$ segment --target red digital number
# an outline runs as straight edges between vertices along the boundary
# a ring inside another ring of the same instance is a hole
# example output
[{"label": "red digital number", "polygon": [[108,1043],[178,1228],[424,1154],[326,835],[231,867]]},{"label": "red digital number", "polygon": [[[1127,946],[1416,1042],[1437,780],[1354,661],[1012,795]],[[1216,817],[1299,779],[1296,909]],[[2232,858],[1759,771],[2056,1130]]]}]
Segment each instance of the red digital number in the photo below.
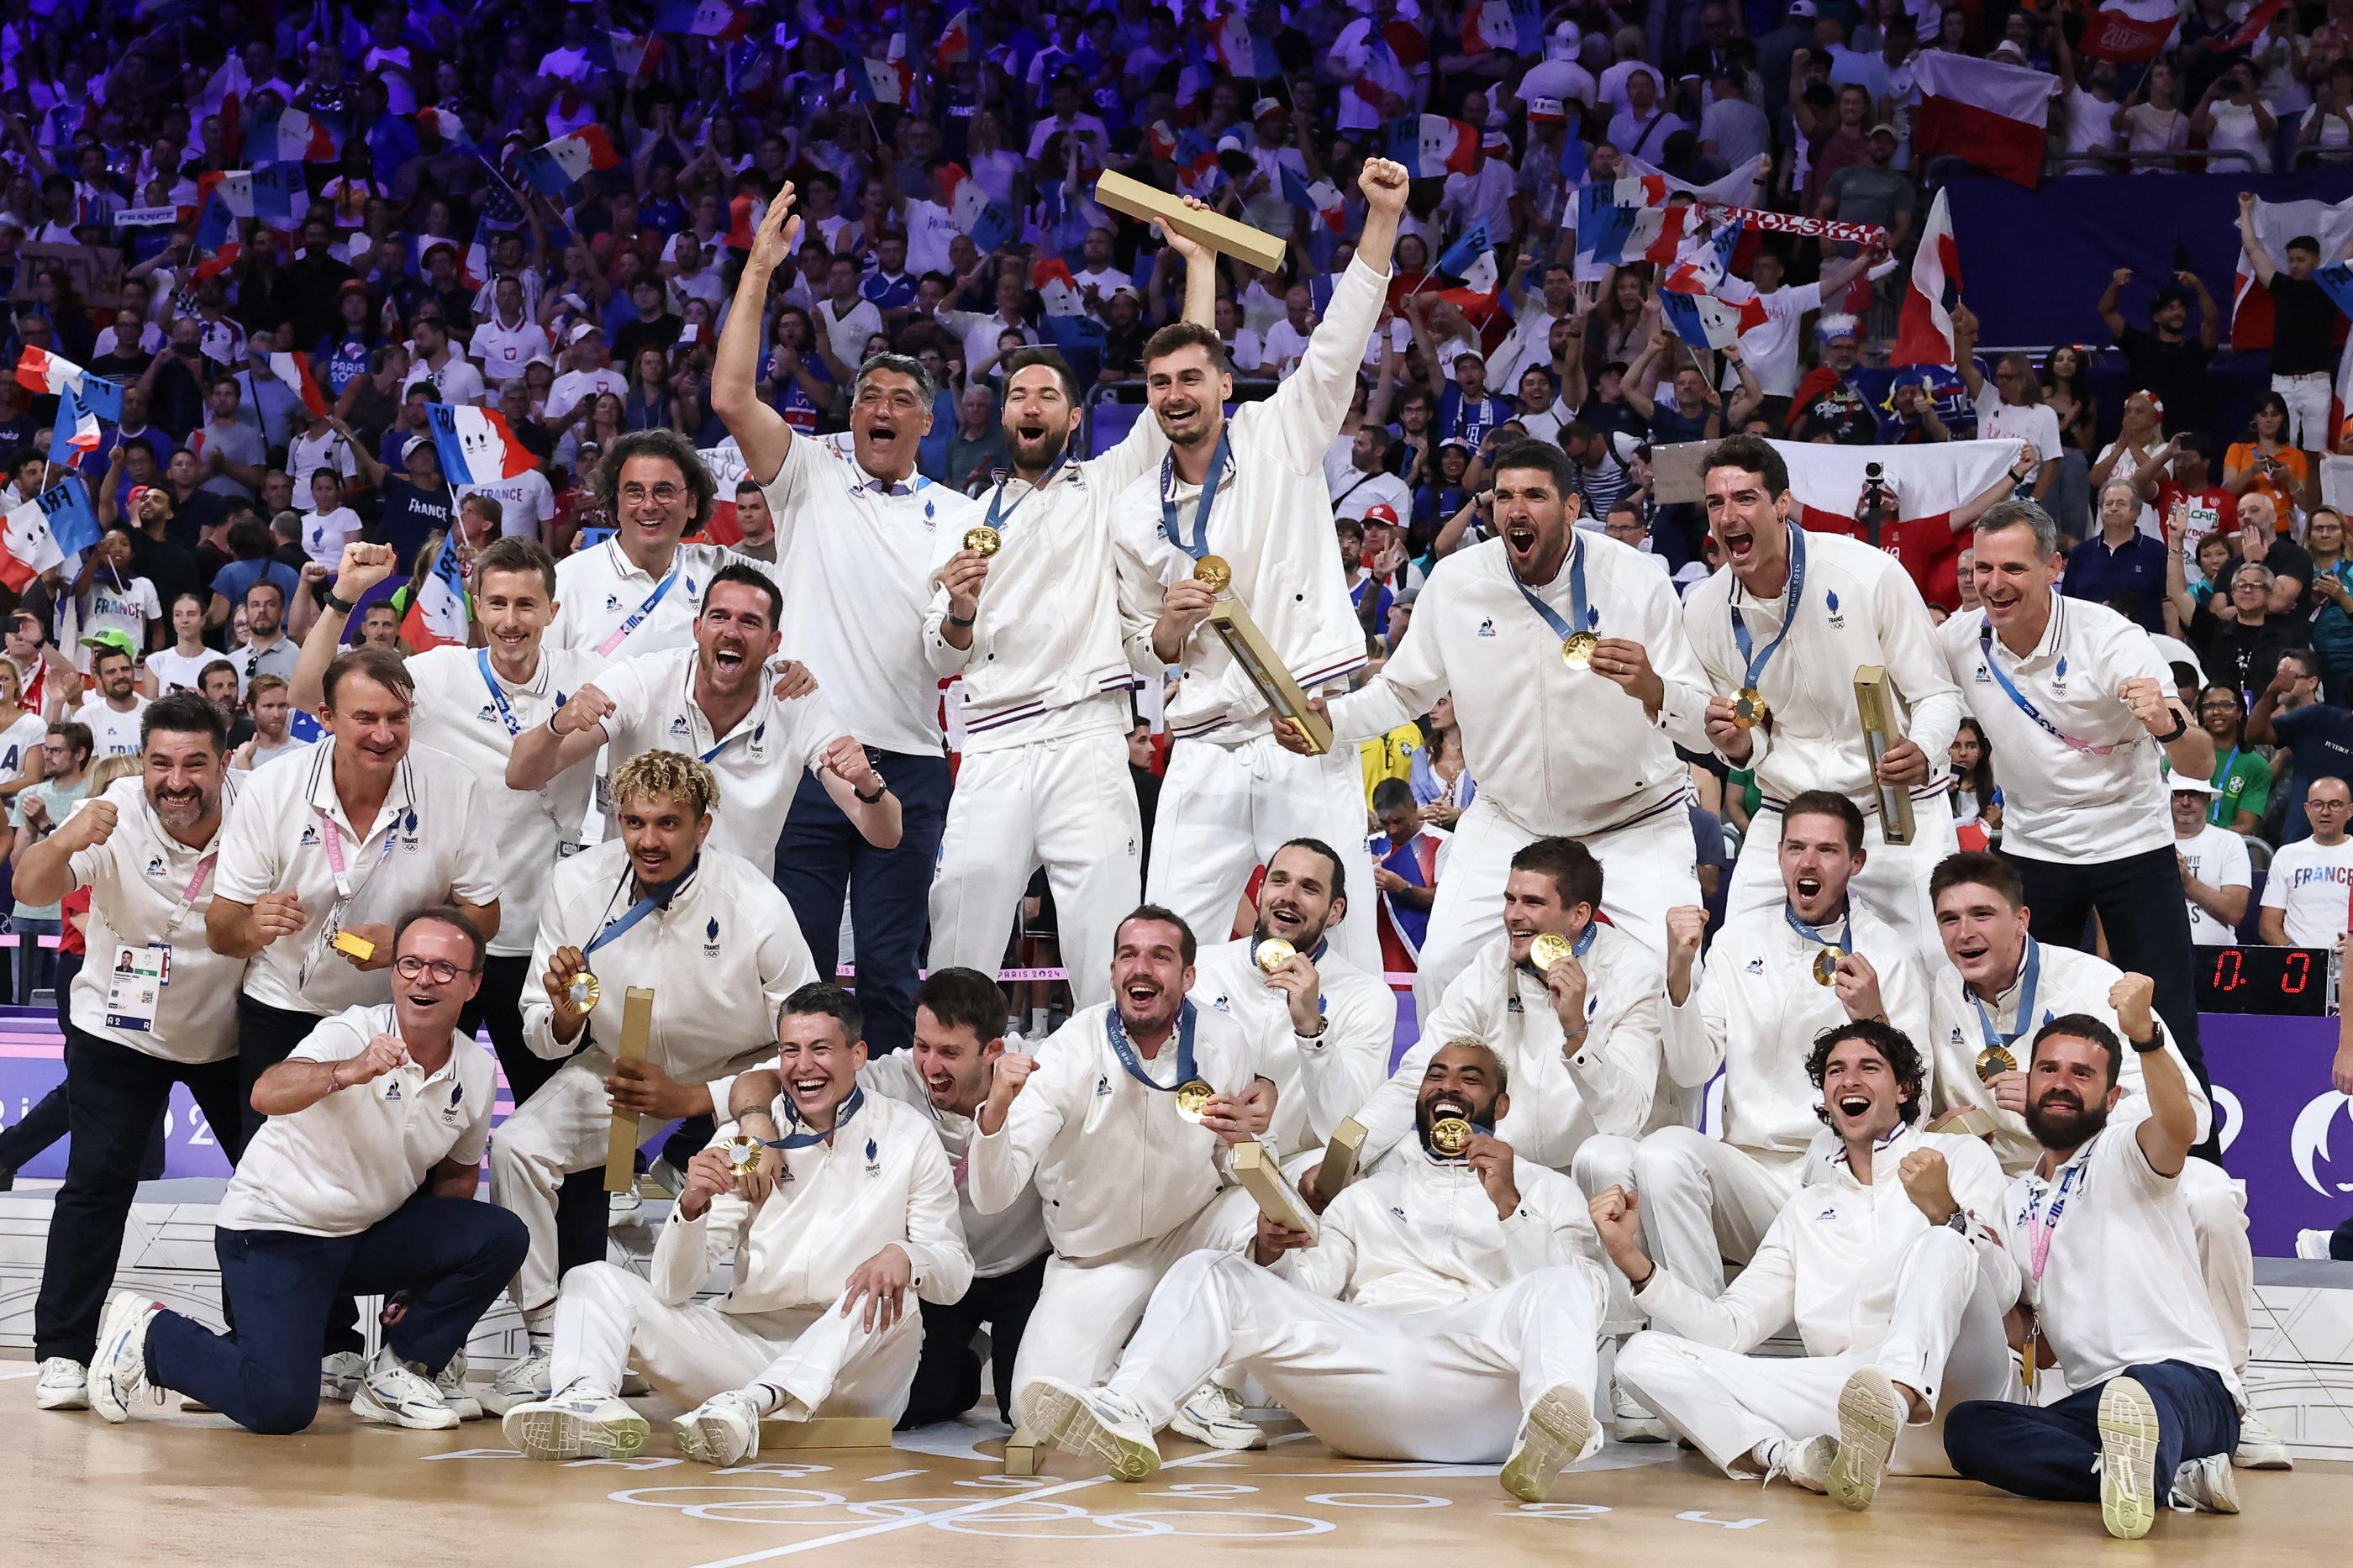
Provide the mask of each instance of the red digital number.
[{"label": "red digital number", "polygon": [[2281,989],[2284,994],[2293,995],[2301,994],[2306,988],[2310,981],[2312,965],[2310,953],[2302,950],[2292,950],[2286,955]]},{"label": "red digital number", "polygon": [[2225,993],[2237,991],[2244,984],[2243,972],[2243,955],[2237,947],[2228,947],[2218,951],[2211,984],[2215,990]]}]

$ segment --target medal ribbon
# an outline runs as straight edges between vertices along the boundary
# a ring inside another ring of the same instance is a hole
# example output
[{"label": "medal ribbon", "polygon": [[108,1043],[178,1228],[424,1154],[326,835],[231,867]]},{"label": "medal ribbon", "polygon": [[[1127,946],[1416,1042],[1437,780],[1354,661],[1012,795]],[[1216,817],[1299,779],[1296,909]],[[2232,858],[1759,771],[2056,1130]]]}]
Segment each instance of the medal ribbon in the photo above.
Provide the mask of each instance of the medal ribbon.
[{"label": "medal ribbon", "polygon": [[1511,578],[1517,591],[1556,635],[1565,641],[1576,632],[1592,632],[1598,628],[1599,612],[1588,607],[1585,584],[1583,550],[1572,530],[1569,568],[1570,616],[1566,620],[1515,575]]},{"label": "medal ribbon", "polygon": [[1972,991],[1968,994],[1978,1017],[1987,1047],[2008,1047],[2033,1026],[2032,1014],[2039,983],[2040,961],[2039,942],[2029,936],[2020,985],[2020,999],[2017,1015],[2019,1025],[2017,1029],[2006,1035],[2000,1034],[1983,1003]]},{"label": "medal ribbon", "polygon": [[1981,656],[1993,679],[2015,706],[2045,731],[2072,749],[2088,755],[2101,756],[2110,754],[2121,748],[2116,744],[2094,744],[2066,734],[2040,711],[2022,693],[2000,667],[1994,654],[1994,631],[1989,623],[1980,631]]},{"label": "medal ribbon", "polygon": [[2063,1173],[2046,1214],[2038,1214],[2039,1201],[2031,1199],[2026,1221],[2031,1228],[2030,1232],[2031,1266],[2033,1278],[2039,1283],[2043,1276],[2055,1230],[2063,1216],[2070,1189],[2084,1167],[2079,1163],[2071,1163]]},{"label": "medal ribbon", "polygon": [[618,939],[656,908],[667,905],[699,867],[699,856],[678,878],[659,886],[637,900],[619,916],[609,923],[583,948],[583,956],[586,957]]},{"label": "medal ribbon", "polygon": [[669,574],[658,584],[643,603],[597,645],[599,657],[610,658],[631,633],[650,616],[680,576],[681,567],[674,563]]},{"label": "medal ribbon", "polygon": [[1230,428],[1222,431],[1206,480],[1200,491],[1194,521],[1194,537],[1189,542],[1183,537],[1176,502],[1172,497],[1175,477],[1173,450],[1164,458],[1160,482],[1162,531],[1169,541],[1197,563],[1208,553],[1207,532],[1215,499],[1230,457]]},{"label": "medal ribbon", "polygon": [[1843,956],[1851,956],[1853,951],[1852,939],[1853,921],[1851,910],[1844,919],[1844,928],[1834,944],[1827,938],[1820,935],[1819,930],[1803,922],[1796,914],[1793,907],[1785,902],[1785,918],[1791,929],[1806,940],[1820,946],[1836,946]]},{"label": "medal ribbon", "polygon": [[[828,1141],[842,1129],[862,1107],[864,1100],[863,1087],[856,1087],[837,1110],[833,1129],[825,1131],[807,1131],[789,1133],[780,1139],[761,1141],[767,1147],[789,1151],[812,1146]],[[783,1099],[786,1116],[795,1125],[798,1125],[798,1115],[789,1097],[786,1095]]]},{"label": "medal ribbon", "polygon": [[1787,606],[1780,630],[1761,651],[1752,651],[1753,639],[1736,605],[1730,610],[1733,631],[1740,657],[1745,661],[1744,689],[1757,692],[1763,674],[1798,620],[1807,567],[1803,529],[1785,522],[1788,537],[1788,580]]},{"label": "medal ribbon", "polygon": [[1176,1033],[1177,1051],[1176,1082],[1163,1087],[1146,1072],[1129,1041],[1115,1004],[1106,1013],[1106,1028],[1109,1043],[1129,1077],[1154,1092],[1169,1093],[1198,1078],[1194,1037],[1198,1016],[1193,1003],[1186,1001],[1179,1011]]},{"label": "medal ribbon", "polygon": [[987,527],[1001,533],[1009,526],[1010,520],[1021,504],[1048,487],[1069,459],[1068,447],[1029,491],[1008,507],[1004,504],[1008,480],[1001,478],[993,489],[985,521]]}]

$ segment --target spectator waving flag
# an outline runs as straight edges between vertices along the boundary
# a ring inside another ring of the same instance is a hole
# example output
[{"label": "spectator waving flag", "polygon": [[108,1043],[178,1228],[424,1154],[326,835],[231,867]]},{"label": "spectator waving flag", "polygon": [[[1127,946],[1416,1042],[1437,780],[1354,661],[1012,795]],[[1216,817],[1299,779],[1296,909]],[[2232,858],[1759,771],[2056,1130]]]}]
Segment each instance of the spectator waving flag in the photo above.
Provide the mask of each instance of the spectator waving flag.
[{"label": "spectator waving flag", "polygon": [[1913,127],[1915,152],[1929,156],[1956,156],[1975,168],[2031,188],[2038,184],[2044,151],[2051,99],[2058,85],[2054,75],[1933,48],[1917,56],[1915,80],[1922,99]]},{"label": "spectator waving flag", "polygon": [[603,126],[592,122],[569,134],[556,138],[523,154],[520,172],[527,183],[543,195],[560,200],[590,174],[619,168],[621,160]]},{"label": "spectator waving flag", "polygon": [[[2340,357],[2332,394],[2333,401],[2327,428],[2331,433],[2341,430],[2348,410],[2353,410],[2353,337],[2348,337]],[[2353,266],[2339,262],[2316,270],[2312,276],[2341,312],[2353,317]]]},{"label": "spectator waving flag", "polygon": [[271,375],[294,394],[302,405],[311,416],[324,417],[328,412],[328,404],[311,372],[309,354],[300,352],[269,353],[266,363]]},{"label": "spectator waving flag", "polygon": [[290,231],[311,198],[301,163],[283,163],[250,170],[221,172],[201,175],[197,183],[198,202],[220,210],[200,220],[199,244],[218,244],[219,240],[208,240],[205,236],[233,226],[229,219],[257,219],[277,229]]},{"label": "spectator waving flag", "polygon": [[1493,295],[1500,286],[1500,273],[1487,223],[1482,220],[1472,226],[1438,258],[1437,271],[1461,280],[1465,289],[1475,294]]},{"label": "spectator waving flag", "polygon": [[248,130],[243,149],[246,160],[254,165],[334,162],[340,155],[340,145],[332,126],[299,110],[290,108],[255,118]]},{"label": "spectator waving flag", "polygon": [[[2257,199],[2252,216],[2257,237],[2275,264],[2284,263],[2288,240],[2306,235],[2318,240],[2323,257],[2343,257],[2353,245],[2353,197],[2332,204],[2316,200],[2274,202]],[[2274,315],[2269,290],[2258,279],[2242,247],[2238,257],[2230,333],[2232,348],[2241,353],[2271,347],[2274,337]]]},{"label": "spectator waving flag", "polygon": [[1453,173],[1476,174],[1484,160],[1479,131],[1466,122],[1439,115],[1424,114],[1391,121],[1386,131],[1387,156],[1404,164],[1412,177],[1441,177]]},{"label": "spectator waving flag", "polygon": [[1959,303],[1961,284],[1959,258],[1950,219],[1947,190],[1940,186],[1935,197],[1913,263],[1910,285],[1902,305],[1897,335],[1889,361],[1890,364],[1955,364],[1956,359],[1951,310]]},{"label": "spectator waving flag", "polygon": [[537,463],[498,411],[468,405],[427,404],[428,422],[446,480],[453,488],[498,483],[533,470]]},{"label": "spectator waving flag", "polygon": [[948,209],[957,227],[971,237],[983,255],[991,254],[1011,240],[1016,230],[1017,216],[1008,203],[991,201],[984,188],[958,163],[944,164],[939,175],[943,205]]},{"label": "spectator waving flag", "polygon": [[904,108],[913,100],[913,74],[903,61],[860,57],[845,70],[852,97],[863,102]]},{"label": "spectator waving flag", "polygon": [[1271,42],[1255,37],[1239,7],[1210,25],[1210,40],[1218,59],[1227,71],[1237,78],[1265,79],[1282,74]]},{"label": "spectator waving flag", "polygon": [[465,589],[463,568],[458,551],[458,531],[453,528],[445,533],[430,571],[417,585],[401,623],[401,636],[410,647],[421,651],[429,647],[463,644],[468,641],[470,608]]},{"label": "spectator waving flag", "polygon": [[664,0],[655,13],[654,31],[713,38],[728,42],[741,41],[749,33],[750,16],[727,0]]},{"label": "spectator waving flag", "polygon": [[1461,33],[1461,53],[1472,57],[1497,50],[1523,56],[1539,56],[1543,53],[1542,21],[1538,6],[1530,0],[1472,0],[1463,8]]},{"label": "spectator waving flag", "polygon": [[81,386],[88,374],[82,367],[37,346],[26,345],[22,350],[15,370],[15,378],[21,386],[37,394],[58,396]]},{"label": "spectator waving flag", "polygon": [[2079,47],[2084,54],[2122,64],[2145,64],[2161,54],[2179,26],[2181,11],[2176,0],[2105,0],[2092,16],[2084,32]]},{"label": "spectator waving flag", "polygon": [[934,55],[934,65],[942,69],[968,61],[972,58],[975,32],[969,9],[960,9],[947,20]]},{"label": "spectator waving flag", "polygon": [[1345,198],[1335,185],[1327,180],[1311,183],[1287,165],[1280,165],[1283,195],[1287,204],[1312,216],[1318,226],[1335,236],[1344,234],[1346,227]]},{"label": "spectator waving flag", "polygon": [[41,574],[61,566],[68,552],[62,540],[69,535],[79,541],[72,554],[95,543],[100,531],[80,479],[71,478],[12,509],[5,516],[5,551],[0,551],[0,584],[19,594]]},{"label": "spectator waving flag", "polygon": [[2213,46],[2213,54],[2221,55],[2251,47],[2267,33],[2274,20],[2284,7],[2286,0],[2264,0],[2247,13],[2243,25],[2226,39]]},{"label": "spectator waving flag", "polygon": [[1767,323],[1768,317],[1764,306],[1753,299],[1737,306],[1710,294],[1680,292],[1669,288],[1662,289],[1659,296],[1668,326],[1689,346],[1722,350],[1735,345],[1744,332]]},{"label": "spectator waving flag", "polygon": [[1597,263],[1620,265],[1645,260],[1670,265],[1677,260],[1684,236],[1691,227],[1694,209],[1688,205],[1630,205],[1623,200],[1626,186],[1647,187],[1649,180],[1622,180],[1587,185],[1578,191],[1577,241],[1579,252]]},{"label": "spectator waving flag", "polygon": [[81,384],[72,384],[60,395],[58,410],[52,424],[52,441],[47,458],[55,467],[77,468],[81,458],[97,448],[101,440],[99,416],[83,402]]}]

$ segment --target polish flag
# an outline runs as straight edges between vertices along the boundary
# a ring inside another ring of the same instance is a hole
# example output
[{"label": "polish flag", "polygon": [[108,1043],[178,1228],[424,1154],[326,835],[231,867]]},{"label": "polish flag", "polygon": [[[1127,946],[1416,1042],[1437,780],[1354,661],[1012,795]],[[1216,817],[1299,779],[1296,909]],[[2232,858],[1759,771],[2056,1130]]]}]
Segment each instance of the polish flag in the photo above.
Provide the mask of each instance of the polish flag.
[{"label": "polish flag", "polygon": [[[2258,199],[2253,212],[2255,233],[2275,265],[2284,267],[2287,241],[2306,235],[2318,239],[2324,257],[2343,257],[2353,241],[2353,198],[2331,204],[2315,200],[2273,202]],[[2257,279],[2241,247],[2237,261],[2230,334],[2232,349],[2240,353],[2273,346],[2274,315],[2269,291]]]},{"label": "polish flag", "polygon": [[1882,521],[1880,547],[1897,559],[1931,603],[1957,604],[1957,563],[1965,541],[1945,529],[1905,527],[1944,518],[2000,479],[2021,449],[2015,439],[1989,439],[1895,446],[1848,446],[1775,440],[1771,444],[1787,463],[1799,522],[1807,530],[1868,539],[1856,519],[1867,480],[1865,465],[1880,465],[1882,480],[1894,491],[1894,517]]},{"label": "polish flag", "polygon": [[523,154],[520,170],[524,179],[542,194],[559,199],[567,195],[574,185],[593,173],[618,168],[621,161],[604,127],[592,122],[569,134],[553,140]]},{"label": "polish flag", "polygon": [[2180,22],[2179,0],[2105,0],[2091,17],[2084,29],[2079,47],[2084,54],[2122,64],[2143,64],[2161,55]]},{"label": "polish flag", "polygon": [[271,374],[295,395],[308,412],[315,416],[324,416],[328,412],[328,404],[311,370],[309,354],[300,352],[269,353],[267,363]]},{"label": "polish flag", "polygon": [[446,480],[452,488],[496,483],[534,469],[537,465],[533,454],[518,440],[500,412],[469,405],[427,404],[428,420]]},{"label": "polish flag", "polygon": [[2273,21],[2284,7],[2285,0],[2265,0],[2249,13],[2242,26],[2226,40],[2215,46],[2213,52],[2219,55],[2251,47],[2267,33]]},{"label": "polish flag", "polygon": [[1956,353],[1951,310],[1960,302],[1961,275],[1958,254],[1948,209],[1948,192],[1938,188],[1913,263],[1911,283],[1903,301],[1897,334],[1889,361],[1890,364],[1955,364]]},{"label": "polish flag", "polygon": [[1914,123],[1914,146],[1920,154],[1957,156],[1978,169],[2032,188],[2039,183],[2051,100],[2058,79],[2049,73],[1939,50],[1926,50],[1916,59],[1915,83],[1923,99]]},{"label": "polish flag", "polygon": [[457,548],[458,530],[453,528],[446,532],[432,568],[413,595],[401,626],[401,636],[410,647],[421,651],[429,647],[465,644],[469,639],[470,608],[464,584],[463,569]]}]

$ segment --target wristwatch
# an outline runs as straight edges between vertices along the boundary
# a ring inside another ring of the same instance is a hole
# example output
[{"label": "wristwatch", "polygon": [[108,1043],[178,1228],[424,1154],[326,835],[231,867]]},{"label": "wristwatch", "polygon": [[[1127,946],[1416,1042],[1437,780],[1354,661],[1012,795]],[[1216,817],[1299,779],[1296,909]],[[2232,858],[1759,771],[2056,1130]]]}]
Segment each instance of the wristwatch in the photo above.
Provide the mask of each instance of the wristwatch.
[{"label": "wristwatch", "polygon": [[2175,724],[2169,732],[2153,736],[2162,744],[2168,744],[2181,737],[2187,731],[2187,719],[2179,709],[2172,709]]},{"label": "wristwatch", "polygon": [[1969,1234],[1970,1223],[1968,1214],[1957,1205],[1953,1212],[1943,1224],[1945,1227],[1964,1237]]},{"label": "wristwatch", "polygon": [[2146,1055],[2161,1050],[2165,1044],[2166,1038],[2161,1020],[2152,1016],[2150,1038],[2146,1042],[2133,1040],[2127,1035],[2126,1042],[2137,1054]]},{"label": "wristwatch", "polygon": [[355,602],[346,602],[337,596],[330,588],[324,595],[324,604],[327,608],[336,613],[347,615],[353,612],[356,607]]}]

